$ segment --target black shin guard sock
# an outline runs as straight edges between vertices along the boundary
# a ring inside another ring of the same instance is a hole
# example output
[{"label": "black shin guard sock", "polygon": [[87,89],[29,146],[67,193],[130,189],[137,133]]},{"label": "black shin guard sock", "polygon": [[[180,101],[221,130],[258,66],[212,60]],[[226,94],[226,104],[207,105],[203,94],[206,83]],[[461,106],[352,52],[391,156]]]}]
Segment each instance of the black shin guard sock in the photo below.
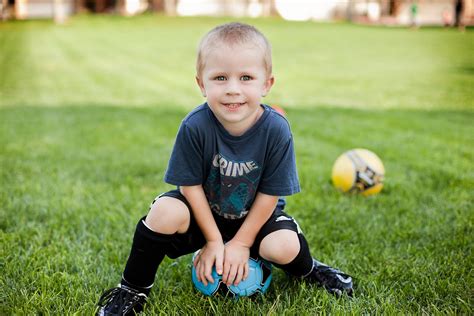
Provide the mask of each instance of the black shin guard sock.
[{"label": "black shin guard sock", "polygon": [[130,253],[123,275],[121,284],[127,287],[132,288],[148,295],[153,284],[156,272],[166,253],[166,247],[171,241],[174,235],[169,235],[157,233],[149,229],[143,222],[145,218],[144,216],[137,224]]},{"label": "black shin guard sock", "polygon": [[273,264],[282,269],[286,272],[293,276],[298,277],[304,277],[309,274],[312,270],[313,266],[313,260],[311,256],[308,244],[305,238],[302,234],[297,234],[300,242],[300,250],[297,256],[290,263],[283,265],[277,264]]}]

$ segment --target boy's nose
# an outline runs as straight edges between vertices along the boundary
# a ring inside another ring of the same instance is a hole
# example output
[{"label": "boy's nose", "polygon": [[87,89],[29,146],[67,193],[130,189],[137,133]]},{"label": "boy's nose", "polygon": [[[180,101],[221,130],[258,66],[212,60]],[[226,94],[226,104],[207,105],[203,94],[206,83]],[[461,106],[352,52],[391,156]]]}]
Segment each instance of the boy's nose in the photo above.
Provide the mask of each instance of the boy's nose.
[{"label": "boy's nose", "polygon": [[226,86],[226,94],[231,95],[240,94],[240,86],[238,80],[229,80],[227,85]]}]

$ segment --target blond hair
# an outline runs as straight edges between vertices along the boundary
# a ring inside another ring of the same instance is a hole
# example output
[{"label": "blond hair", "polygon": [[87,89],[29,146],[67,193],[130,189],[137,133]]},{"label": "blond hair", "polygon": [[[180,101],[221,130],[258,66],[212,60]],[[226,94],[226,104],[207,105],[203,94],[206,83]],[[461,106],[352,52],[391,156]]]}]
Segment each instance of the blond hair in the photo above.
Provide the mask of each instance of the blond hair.
[{"label": "blond hair", "polygon": [[220,25],[208,32],[202,39],[198,47],[196,67],[198,77],[205,65],[206,56],[210,50],[216,48],[219,44],[236,45],[249,44],[254,45],[262,49],[265,67],[268,75],[272,74],[272,67],[271,46],[269,42],[263,34],[253,26],[247,24],[236,22]]}]

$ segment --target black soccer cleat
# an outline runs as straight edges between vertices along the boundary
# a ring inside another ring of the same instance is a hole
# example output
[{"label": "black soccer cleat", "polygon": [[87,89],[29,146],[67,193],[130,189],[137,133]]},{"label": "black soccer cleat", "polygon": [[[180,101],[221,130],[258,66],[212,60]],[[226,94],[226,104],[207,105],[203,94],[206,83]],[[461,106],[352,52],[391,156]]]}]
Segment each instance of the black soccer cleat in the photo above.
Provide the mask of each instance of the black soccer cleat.
[{"label": "black soccer cleat", "polygon": [[348,296],[352,297],[353,293],[353,288],[352,277],[344,273],[337,269],[328,266],[314,259],[313,260],[313,267],[310,273],[305,277],[311,282],[313,282],[323,287],[330,293],[335,295],[339,297],[343,294],[347,294]]},{"label": "black soccer cleat", "polygon": [[118,287],[107,290],[102,294],[99,300],[98,304],[99,308],[96,315],[101,316],[123,316],[136,315],[142,311],[147,298],[145,294],[124,286],[119,285]]}]

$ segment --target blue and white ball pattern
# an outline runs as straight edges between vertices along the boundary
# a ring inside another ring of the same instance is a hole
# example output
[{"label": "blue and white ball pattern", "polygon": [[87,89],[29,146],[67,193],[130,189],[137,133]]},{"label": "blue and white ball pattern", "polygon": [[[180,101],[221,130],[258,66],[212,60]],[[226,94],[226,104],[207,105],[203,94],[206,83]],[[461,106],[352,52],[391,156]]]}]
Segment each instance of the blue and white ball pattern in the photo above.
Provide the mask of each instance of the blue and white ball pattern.
[{"label": "blue and white ball pattern", "polygon": [[[260,258],[249,258],[249,272],[248,277],[237,285],[233,285],[228,286],[222,282],[222,276],[217,274],[215,267],[212,270],[212,276],[214,279],[214,283],[209,283],[206,285],[198,280],[194,266],[192,266],[192,280],[195,287],[198,291],[207,296],[211,296],[219,294],[228,295],[235,297],[245,297],[252,296],[259,293],[262,294],[266,292],[270,285],[272,277],[272,267],[270,263]],[[197,251],[193,257],[193,262],[199,251]]]}]

